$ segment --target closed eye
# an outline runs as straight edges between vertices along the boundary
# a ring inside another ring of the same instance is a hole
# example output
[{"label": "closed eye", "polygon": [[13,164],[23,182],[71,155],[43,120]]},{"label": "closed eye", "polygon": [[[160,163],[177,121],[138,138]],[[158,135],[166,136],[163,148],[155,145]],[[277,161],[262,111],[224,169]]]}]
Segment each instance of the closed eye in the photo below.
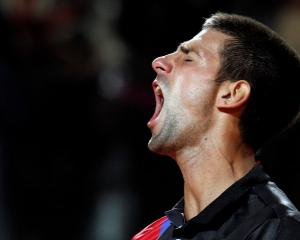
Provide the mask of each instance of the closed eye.
[{"label": "closed eye", "polygon": [[192,62],[194,60],[190,59],[184,59],[185,62]]}]

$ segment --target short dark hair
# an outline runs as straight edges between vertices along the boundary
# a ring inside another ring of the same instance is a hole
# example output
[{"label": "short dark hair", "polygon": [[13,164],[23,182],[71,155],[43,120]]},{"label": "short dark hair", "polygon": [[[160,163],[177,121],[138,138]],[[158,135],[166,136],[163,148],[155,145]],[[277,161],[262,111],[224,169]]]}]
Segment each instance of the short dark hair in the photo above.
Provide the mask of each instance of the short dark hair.
[{"label": "short dark hair", "polygon": [[260,149],[264,143],[284,130],[295,118],[299,112],[300,98],[299,84],[300,78],[300,59],[296,52],[290,47],[285,42],[281,37],[268,27],[251,18],[234,14],[216,13],[206,20],[202,29],[210,29],[222,32],[230,37],[225,43],[223,48],[220,52],[221,66],[216,81],[220,82],[228,80],[232,81],[241,80],[245,80],[249,82],[251,86],[251,93],[249,99],[241,117],[240,126],[242,136],[244,141],[256,150]]}]

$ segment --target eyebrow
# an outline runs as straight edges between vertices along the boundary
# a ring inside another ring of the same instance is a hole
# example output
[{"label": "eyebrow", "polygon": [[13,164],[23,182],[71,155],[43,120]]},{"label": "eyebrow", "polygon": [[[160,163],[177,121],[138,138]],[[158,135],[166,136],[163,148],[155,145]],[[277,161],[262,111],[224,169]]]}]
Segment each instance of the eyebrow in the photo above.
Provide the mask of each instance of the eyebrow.
[{"label": "eyebrow", "polygon": [[192,50],[183,44],[185,43],[181,43],[177,48],[177,52],[179,50],[180,51],[184,53],[185,54],[187,54]]},{"label": "eyebrow", "polygon": [[185,54],[189,54],[191,52],[195,53],[197,56],[201,57],[200,55],[195,49],[187,47],[185,44],[186,43],[181,43],[177,48],[177,52],[178,50]]},{"label": "eyebrow", "polygon": [[180,44],[177,49],[178,50],[179,50],[185,54],[188,54],[191,50],[189,48],[182,44]]}]

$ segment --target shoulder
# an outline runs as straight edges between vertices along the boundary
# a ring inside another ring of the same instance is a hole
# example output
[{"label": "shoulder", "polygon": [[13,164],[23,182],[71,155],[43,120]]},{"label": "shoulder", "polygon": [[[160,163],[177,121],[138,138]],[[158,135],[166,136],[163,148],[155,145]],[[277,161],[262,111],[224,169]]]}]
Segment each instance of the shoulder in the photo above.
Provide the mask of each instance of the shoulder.
[{"label": "shoulder", "polygon": [[282,218],[278,226],[277,232],[277,236],[276,240],[289,240],[300,239],[300,221],[294,218],[288,217]]},{"label": "shoulder", "polygon": [[272,218],[267,220],[253,231],[249,237],[246,239],[255,240],[293,240],[300,239],[300,221],[291,217],[287,216],[288,217],[276,218]]},{"label": "shoulder", "polygon": [[289,240],[300,239],[300,214],[298,210],[282,190],[278,188],[276,184],[272,182],[268,182],[268,183],[255,187],[254,191],[256,192],[258,196],[261,200],[266,206],[266,208],[270,209],[269,213],[270,213],[263,223],[259,225],[251,235],[251,239],[257,239],[280,240]]},{"label": "shoulder", "polygon": [[300,214],[298,210],[283,191],[273,182],[269,181],[269,182],[255,186],[254,190],[265,206],[271,208],[275,218],[282,219],[288,217],[295,220],[296,221],[300,221]]}]

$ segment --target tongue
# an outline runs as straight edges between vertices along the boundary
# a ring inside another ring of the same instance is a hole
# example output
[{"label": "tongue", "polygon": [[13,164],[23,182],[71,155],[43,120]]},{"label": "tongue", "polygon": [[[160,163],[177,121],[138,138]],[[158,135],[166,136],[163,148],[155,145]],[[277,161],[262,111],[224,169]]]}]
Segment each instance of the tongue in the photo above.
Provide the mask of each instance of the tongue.
[{"label": "tongue", "polygon": [[163,99],[157,96],[155,97],[156,99],[156,104],[155,111],[153,115],[149,121],[147,125],[149,126],[149,127],[153,125],[154,121],[155,120],[157,119],[161,111],[163,102]]}]

